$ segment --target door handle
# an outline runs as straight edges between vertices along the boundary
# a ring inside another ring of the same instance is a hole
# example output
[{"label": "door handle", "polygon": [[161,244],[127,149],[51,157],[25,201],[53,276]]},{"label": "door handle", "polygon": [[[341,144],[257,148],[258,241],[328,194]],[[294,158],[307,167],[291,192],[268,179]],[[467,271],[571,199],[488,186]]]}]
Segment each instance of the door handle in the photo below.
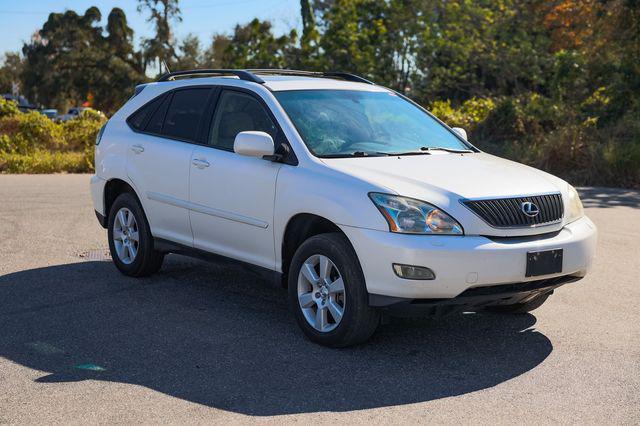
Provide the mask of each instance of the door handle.
[{"label": "door handle", "polygon": [[198,168],[201,169],[205,168],[210,166],[210,163],[207,161],[203,159],[193,159],[192,162],[193,165]]},{"label": "door handle", "polygon": [[132,148],[131,149],[134,153],[139,154],[143,152],[144,152],[144,147],[141,145],[134,145],[130,147]]}]

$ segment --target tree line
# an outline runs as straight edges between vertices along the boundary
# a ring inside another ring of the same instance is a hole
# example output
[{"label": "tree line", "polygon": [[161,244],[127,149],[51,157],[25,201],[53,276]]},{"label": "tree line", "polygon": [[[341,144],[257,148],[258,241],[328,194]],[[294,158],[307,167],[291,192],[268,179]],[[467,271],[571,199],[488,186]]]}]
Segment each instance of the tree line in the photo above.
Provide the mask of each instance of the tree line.
[{"label": "tree line", "polygon": [[206,67],[215,68],[283,68],[350,71],[406,94],[431,109],[451,125],[466,125],[474,142],[488,150],[533,164],[582,182],[640,185],[640,0],[300,0],[301,29],[292,29],[284,34],[275,34],[271,22],[256,19],[236,26],[231,33],[218,33],[205,42],[192,35],[177,41],[172,31],[182,18],[178,0],[138,0],[138,9],[154,26],[156,34],[136,47],[125,13],[117,7],[111,10],[103,28],[101,11],[94,6],[81,14],[75,12],[53,13],[19,53],[7,53],[0,74],[0,91],[6,91],[11,82],[17,78],[24,94],[33,101],[46,106],[61,106],[88,100],[109,115],[129,97],[133,87],[167,65],[172,70]]}]

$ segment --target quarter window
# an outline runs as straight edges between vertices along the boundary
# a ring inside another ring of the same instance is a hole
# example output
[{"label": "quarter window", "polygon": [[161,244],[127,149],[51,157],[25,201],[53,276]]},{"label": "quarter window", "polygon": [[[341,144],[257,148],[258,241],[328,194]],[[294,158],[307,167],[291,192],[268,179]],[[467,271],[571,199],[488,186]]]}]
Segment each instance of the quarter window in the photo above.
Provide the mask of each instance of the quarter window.
[{"label": "quarter window", "polygon": [[138,110],[128,118],[128,122],[134,129],[142,131],[149,117],[153,114],[160,104],[165,97],[166,96],[159,96]]},{"label": "quarter window", "polygon": [[237,134],[243,131],[262,131],[271,135],[275,141],[277,133],[277,128],[267,112],[260,102],[252,96],[247,94],[235,91],[226,90],[222,92],[215,114],[209,138],[209,144],[215,147],[227,150],[233,150],[234,141]]},{"label": "quarter window", "polygon": [[146,132],[160,134],[162,131],[164,119],[172,96],[164,96],[162,101],[155,111],[146,125],[145,130]]}]

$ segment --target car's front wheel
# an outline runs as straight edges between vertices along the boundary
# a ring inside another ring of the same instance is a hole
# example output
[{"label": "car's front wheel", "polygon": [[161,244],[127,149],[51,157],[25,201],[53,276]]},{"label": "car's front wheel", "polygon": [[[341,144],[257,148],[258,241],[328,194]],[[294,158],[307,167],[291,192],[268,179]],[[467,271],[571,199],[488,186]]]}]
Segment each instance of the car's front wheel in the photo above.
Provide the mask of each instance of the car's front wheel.
[{"label": "car's front wheel", "polygon": [[310,340],[330,347],[342,347],[360,343],[368,339],[375,332],[380,320],[380,313],[368,305],[368,295],[363,274],[354,250],[343,235],[335,233],[314,236],[305,241],[298,249],[293,257],[288,277],[289,303],[299,325]]},{"label": "car's front wheel", "polygon": [[108,235],[110,252],[115,265],[125,275],[138,277],[147,276],[159,270],[163,262],[164,254],[154,250],[153,238],[145,215],[137,199],[130,193],[123,193],[116,198],[110,210],[108,220]]}]

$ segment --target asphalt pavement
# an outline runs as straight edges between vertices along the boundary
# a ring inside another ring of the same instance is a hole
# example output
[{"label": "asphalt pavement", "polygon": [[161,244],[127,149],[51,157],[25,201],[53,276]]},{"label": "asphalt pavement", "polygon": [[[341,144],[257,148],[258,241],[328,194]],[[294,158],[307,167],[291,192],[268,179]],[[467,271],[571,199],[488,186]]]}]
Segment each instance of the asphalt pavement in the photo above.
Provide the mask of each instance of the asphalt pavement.
[{"label": "asphalt pavement", "polygon": [[640,192],[606,188],[581,189],[586,211],[599,228],[598,255],[592,272],[583,280],[560,288],[541,308],[528,315],[504,316],[486,313],[466,313],[438,319],[404,319],[382,326],[368,344],[336,351],[306,341],[286,307],[286,292],[238,266],[214,264],[175,255],[168,256],[159,274],[141,280],[121,276],[109,260],[105,231],[97,224],[90,201],[87,175],[0,175],[0,423],[251,423],[255,422],[286,423],[535,423],[640,424]]}]

